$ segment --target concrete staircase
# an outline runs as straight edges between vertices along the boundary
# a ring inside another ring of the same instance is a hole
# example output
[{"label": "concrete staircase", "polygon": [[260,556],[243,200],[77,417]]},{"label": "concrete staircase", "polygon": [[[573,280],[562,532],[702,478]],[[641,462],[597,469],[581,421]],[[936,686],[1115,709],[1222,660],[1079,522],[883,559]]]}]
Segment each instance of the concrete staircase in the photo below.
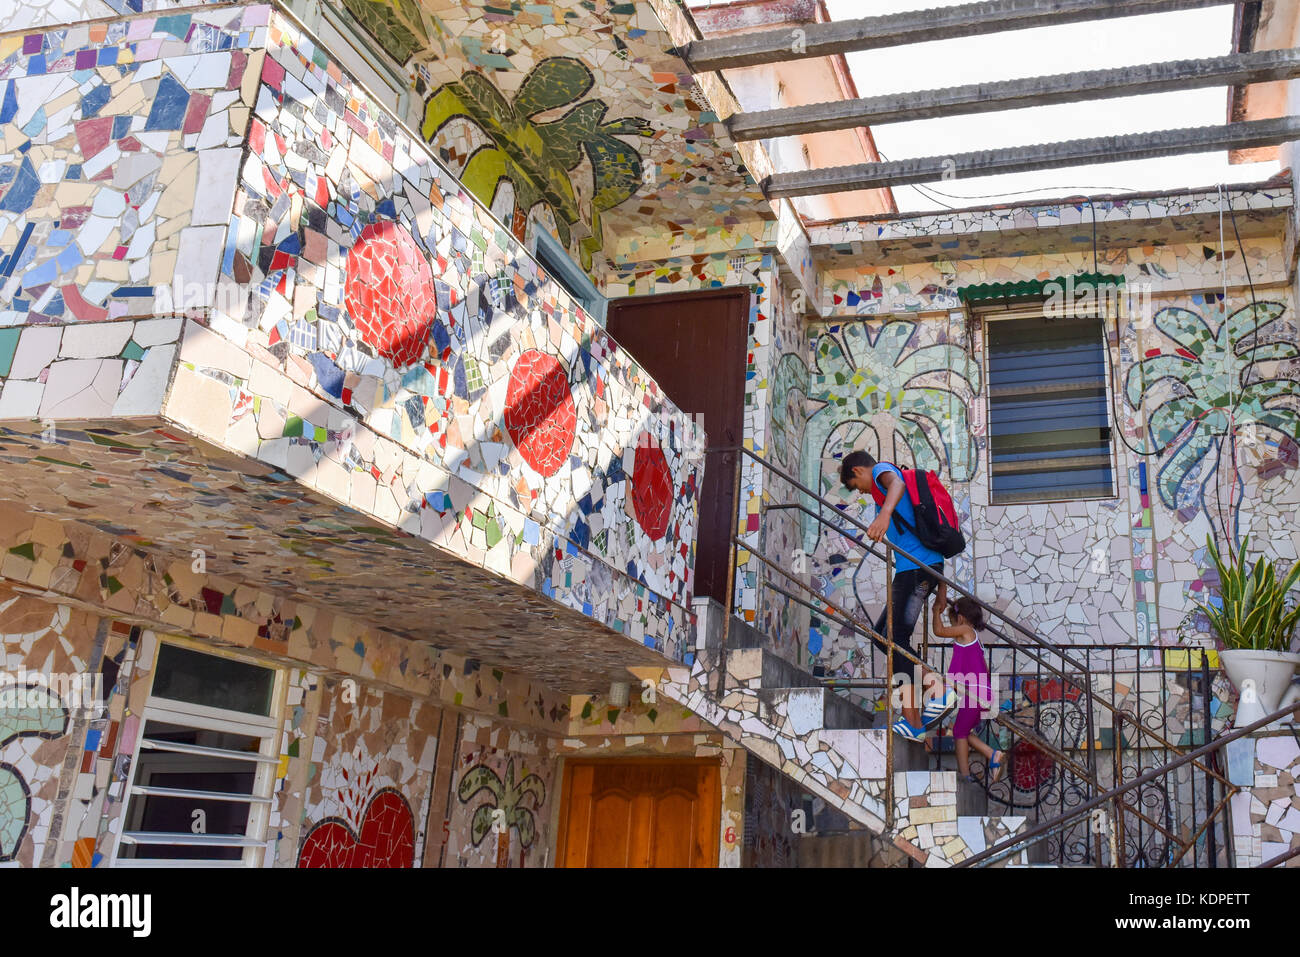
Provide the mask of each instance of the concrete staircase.
[{"label": "concrete staircase", "polygon": [[[870,846],[856,851],[836,851],[855,860],[888,860],[881,852],[881,839],[922,866],[949,866],[1024,826],[1023,817],[988,817],[981,787],[958,783],[955,770],[932,770],[933,758],[922,745],[894,737],[894,814],[886,809],[886,733],[882,714],[869,712],[822,686],[816,677],[769,650],[764,636],[750,625],[734,619],[725,652],[726,692],[718,698],[724,609],[707,598],[696,602],[697,626],[694,661],[690,668],[670,669],[658,690],[714,725],[754,755],[871,832]],[[977,813],[960,814],[966,807]]]}]

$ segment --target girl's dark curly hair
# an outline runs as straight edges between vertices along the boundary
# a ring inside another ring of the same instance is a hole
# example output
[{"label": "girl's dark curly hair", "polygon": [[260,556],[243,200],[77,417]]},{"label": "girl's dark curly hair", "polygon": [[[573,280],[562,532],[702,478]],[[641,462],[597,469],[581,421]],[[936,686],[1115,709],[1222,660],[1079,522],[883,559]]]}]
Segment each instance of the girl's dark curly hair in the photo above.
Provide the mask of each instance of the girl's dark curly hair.
[{"label": "girl's dark curly hair", "polygon": [[962,596],[952,603],[954,610],[959,615],[977,631],[982,630],[985,626],[985,614],[983,608],[970,597]]}]

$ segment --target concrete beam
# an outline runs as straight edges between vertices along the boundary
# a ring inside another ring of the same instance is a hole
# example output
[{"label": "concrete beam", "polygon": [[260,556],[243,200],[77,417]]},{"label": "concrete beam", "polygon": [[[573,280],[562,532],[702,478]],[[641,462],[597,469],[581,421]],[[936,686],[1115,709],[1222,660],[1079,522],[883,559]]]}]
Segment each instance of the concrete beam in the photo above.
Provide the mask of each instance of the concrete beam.
[{"label": "concrete beam", "polygon": [[674,51],[687,60],[696,73],[924,42],[1069,23],[1186,10],[1229,4],[1236,0],[988,0],[940,9],[918,10],[889,15],[763,31],[713,39],[696,40]]},{"label": "concrete beam", "polygon": [[1250,148],[1300,140],[1300,116],[1225,125],[1114,136],[895,161],[775,174],[764,179],[762,186],[768,199],[823,194],[981,176],[1223,150]]},{"label": "concrete beam", "polygon": [[809,105],[733,115],[726,123],[734,140],[747,141],[909,121],[1186,89],[1286,80],[1300,76],[1300,48],[1217,57],[978,84]]}]

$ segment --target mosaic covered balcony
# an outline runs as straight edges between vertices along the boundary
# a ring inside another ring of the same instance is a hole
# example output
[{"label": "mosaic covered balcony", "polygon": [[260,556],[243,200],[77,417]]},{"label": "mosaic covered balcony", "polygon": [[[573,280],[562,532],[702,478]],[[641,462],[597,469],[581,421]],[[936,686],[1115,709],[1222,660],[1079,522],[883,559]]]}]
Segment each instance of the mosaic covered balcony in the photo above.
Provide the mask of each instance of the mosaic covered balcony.
[{"label": "mosaic covered balcony", "polygon": [[537,265],[517,239],[438,161],[422,139],[378,105],[310,36],[270,5],[250,5],[143,15],[0,37],[0,449],[8,479],[3,496],[29,510],[67,516],[173,558],[191,556],[210,572],[346,610],[396,634],[521,670],[565,691],[594,690],[632,666],[687,660],[695,529],[702,461],[686,438],[682,416],[634,361]]}]

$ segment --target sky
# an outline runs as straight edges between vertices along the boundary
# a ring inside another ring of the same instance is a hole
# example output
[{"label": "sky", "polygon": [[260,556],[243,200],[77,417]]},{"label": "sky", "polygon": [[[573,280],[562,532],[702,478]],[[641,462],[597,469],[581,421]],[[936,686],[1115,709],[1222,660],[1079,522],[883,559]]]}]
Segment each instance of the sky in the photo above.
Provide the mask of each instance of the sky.
[{"label": "sky", "polygon": [[[1230,54],[1233,6],[1226,6],[1017,31],[847,54],[847,60],[861,96],[865,96]],[[1226,124],[1227,88],[1210,88],[875,126],[871,129],[881,156],[893,160],[1111,135]],[[900,212],[919,212],[1079,194],[1165,190],[1267,180],[1279,170],[1277,162],[1229,165],[1226,151],[956,180],[893,188]],[[840,20],[956,5],[969,0],[825,0],[833,19]]]}]

